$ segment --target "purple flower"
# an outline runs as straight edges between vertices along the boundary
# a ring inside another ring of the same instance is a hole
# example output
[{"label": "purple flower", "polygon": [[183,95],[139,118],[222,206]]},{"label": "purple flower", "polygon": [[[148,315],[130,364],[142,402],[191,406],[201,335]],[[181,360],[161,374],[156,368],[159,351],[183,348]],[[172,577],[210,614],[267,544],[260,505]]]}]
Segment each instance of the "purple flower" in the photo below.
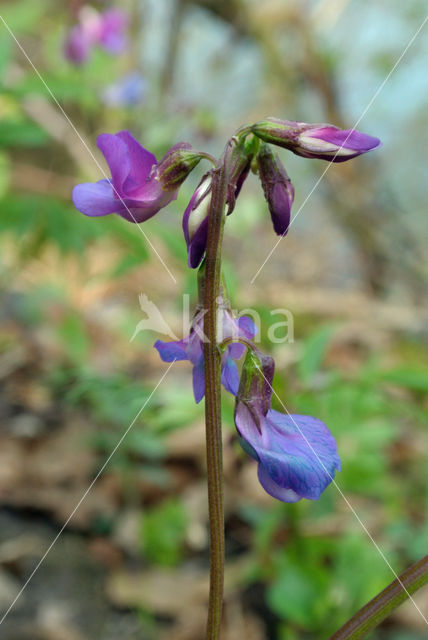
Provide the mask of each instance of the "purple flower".
[{"label": "purple flower", "polygon": [[97,140],[97,145],[104,155],[109,166],[112,178],[101,180],[96,183],[86,183],[77,185],[73,190],[73,202],[77,209],[88,216],[103,216],[113,213],[117,213],[130,222],[142,222],[150,218],[170,202],[176,198],[178,189],[166,189],[158,170],[158,164],[154,155],[142,147],[128,131],[122,131],[114,135],[110,134],[101,134]]},{"label": "purple flower", "polygon": [[236,399],[235,422],[243,449],[258,462],[258,475],[260,483],[269,494],[283,502],[295,502],[303,498],[314,500],[319,499],[324,490],[334,478],[335,472],[341,468],[335,440],[324,423],[310,416],[284,414],[270,408],[274,366],[272,358],[249,351],[246,358]]},{"label": "purple flower", "polygon": [[197,268],[202,260],[206,249],[208,230],[208,211],[210,202],[211,184],[211,175],[207,174],[202,180],[193,195],[184,213],[183,220],[183,229],[188,251],[188,263],[190,268]]},{"label": "purple flower", "polygon": [[94,46],[98,45],[110,53],[116,55],[121,53],[125,49],[127,42],[126,35],[126,31],[128,20],[126,13],[118,9],[111,9],[101,13],[90,7],[83,7],[79,12],[79,21],[69,32],[66,38],[64,52],[67,59],[77,65],[83,64],[89,57]]},{"label": "purple flower", "polygon": [[103,91],[101,95],[103,102],[109,106],[113,107],[132,106],[140,103],[144,95],[145,83],[143,78],[139,73],[134,71],[125,75],[117,82],[106,87]]},{"label": "purple flower", "polygon": [[312,124],[269,118],[265,120],[257,123],[252,128],[252,132],[266,142],[275,144],[291,150],[295,154],[305,157],[322,159],[334,162],[343,162],[382,146],[379,139],[352,129],[344,130],[329,124]]},{"label": "purple flower", "polygon": [[64,54],[67,59],[77,65],[83,64],[88,58],[92,48],[93,43],[91,39],[85,31],[80,25],[75,25],[69,32],[64,45]]},{"label": "purple flower", "polygon": [[269,208],[274,229],[278,235],[285,235],[288,230],[290,222],[291,209],[294,197],[294,188],[278,156],[274,155],[267,144],[262,143],[259,151],[257,155],[257,160],[259,175]]},{"label": "purple flower", "polygon": [[[204,364],[203,343],[206,339],[203,329],[204,310],[200,310],[195,316],[191,328],[190,334],[181,340],[169,342],[157,341],[154,346],[158,351],[161,358],[164,362],[171,362],[175,360],[189,360],[193,366],[193,388],[195,400],[198,404],[205,395]],[[256,333],[256,327],[249,317],[234,318],[229,310],[223,307],[218,311],[218,345],[227,338],[251,340]],[[221,373],[221,381],[226,390],[236,395],[239,385],[239,375],[235,361],[241,358],[246,348],[244,344],[235,343],[227,346],[222,358]]]},{"label": "purple flower", "polygon": [[128,16],[123,10],[111,8],[101,14],[100,29],[98,41],[103,48],[110,53],[116,55],[122,53],[127,44],[126,31],[128,24]]}]

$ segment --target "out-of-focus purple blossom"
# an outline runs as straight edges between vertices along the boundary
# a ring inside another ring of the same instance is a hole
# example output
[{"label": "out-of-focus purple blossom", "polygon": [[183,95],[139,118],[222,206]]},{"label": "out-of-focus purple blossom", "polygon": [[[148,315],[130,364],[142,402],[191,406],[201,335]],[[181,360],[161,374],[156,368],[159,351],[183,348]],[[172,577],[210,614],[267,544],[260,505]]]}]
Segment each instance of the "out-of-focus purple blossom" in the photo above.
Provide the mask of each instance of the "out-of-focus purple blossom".
[{"label": "out-of-focus purple blossom", "polygon": [[278,156],[272,152],[267,144],[262,143],[258,152],[257,157],[258,170],[263,189],[269,208],[274,229],[278,235],[285,235],[288,230],[290,222],[291,209],[294,197],[294,189],[285,169]]},{"label": "out-of-focus purple blossom", "polygon": [[291,150],[295,154],[305,157],[322,159],[337,163],[346,161],[380,147],[381,143],[378,138],[359,132],[353,129],[343,130],[328,124],[310,124],[272,118],[256,123],[251,129],[253,133],[266,142],[275,144]]},{"label": "out-of-focus purple blossom", "polygon": [[260,483],[269,494],[283,502],[295,502],[303,498],[314,500],[319,499],[324,490],[334,478],[336,470],[340,470],[340,461],[335,440],[325,424],[311,416],[284,414],[270,408],[274,367],[273,359],[268,356],[249,351],[245,360],[238,393],[236,397],[235,422],[240,438],[240,442],[245,451],[258,462],[258,475]]},{"label": "out-of-focus purple blossom", "polygon": [[128,24],[128,17],[126,13],[119,9],[112,8],[112,9],[107,10],[101,14],[101,22],[98,40],[101,46],[107,51],[112,54],[119,54],[123,52],[127,45],[127,39],[126,32]]},{"label": "out-of-focus purple blossom", "polygon": [[124,76],[117,82],[105,88],[101,95],[103,102],[108,106],[112,107],[133,106],[141,103],[144,95],[145,87],[145,82],[143,78],[138,72],[134,71],[129,73]]},{"label": "out-of-focus purple blossom", "polygon": [[91,40],[87,35],[80,25],[75,25],[69,32],[66,39],[64,47],[64,54],[67,59],[77,65],[83,64],[89,57],[93,44]]},{"label": "out-of-focus purple blossom", "polygon": [[183,220],[183,229],[188,251],[188,263],[191,268],[197,268],[202,260],[206,249],[208,230],[208,212],[210,203],[211,185],[211,174],[207,174],[202,180],[192,196],[184,213]]},{"label": "out-of-focus purple blossom", "polygon": [[[204,396],[205,392],[203,343],[206,339],[203,331],[204,315],[204,310],[200,310],[195,316],[192,323],[190,334],[181,340],[170,342],[157,341],[154,346],[158,351],[161,358],[164,362],[171,362],[175,360],[189,360],[193,366],[193,388],[195,400],[198,404]],[[252,320],[248,317],[234,318],[230,310],[224,307],[220,307],[218,313],[217,325],[218,329],[217,341],[220,345],[227,338],[252,340],[256,333],[256,328]],[[245,352],[246,346],[237,342],[227,346],[223,355],[221,367],[221,381],[226,390],[233,394],[237,393],[239,385],[239,374],[235,360],[240,359]]]},{"label": "out-of-focus purple blossom", "polygon": [[130,222],[143,222],[151,217],[177,197],[177,189],[165,189],[159,175],[158,164],[154,155],[142,147],[129,131],[122,131],[114,135],[110,134],[101,134],[97,140],[97,145],[104,155],[111,172],[111,179],[100,180],[96,183],[86,183],[77,185],[73,190],[73,202],[77,209],[88,216],[103,216],[113,213],[117,213]]},{"label": "out-of-focus purple blossom", "polygon": [[79,11],[78,23],[70,29],[65,41],[64,52],[67,59],[77,65],[83,64],[89,57],[94,46],[98,45],[113,55],[117,55],[123,52],[127,44],[127,38],[126,33],[128,21],[128,17],[126,13],[119,9],[110,9],[100,13],[91,7],[85,6]]}]

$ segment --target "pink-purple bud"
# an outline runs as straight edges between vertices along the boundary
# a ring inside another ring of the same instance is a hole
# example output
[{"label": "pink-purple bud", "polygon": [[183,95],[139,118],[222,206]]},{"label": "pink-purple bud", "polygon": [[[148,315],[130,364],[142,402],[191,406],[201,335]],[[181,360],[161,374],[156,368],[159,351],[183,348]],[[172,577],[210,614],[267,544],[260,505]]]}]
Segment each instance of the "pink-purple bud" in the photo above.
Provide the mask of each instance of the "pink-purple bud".
[{"label": "pink-purple bud", "polygon": [[278,156],[272,152],[267,144],[262,143],[259,151],[257,155],[257,160],[258,170],[263,189],[268,205],[274,229],[278,235],[286,235],[290,223],[291,209],[294,197],[294,189],[286,171]]},{"label": "pink-purple bud", "polygon": [[352,129],[344,130],[329,124],[310,124],[277,119],[268,117],[265,121],[261,121],[252,126],[252,132],[264,141],[289,149],[294,153],[303,157],[323,159],[333,162],[343,162],[379,147],[381,143],[379,139]]}]

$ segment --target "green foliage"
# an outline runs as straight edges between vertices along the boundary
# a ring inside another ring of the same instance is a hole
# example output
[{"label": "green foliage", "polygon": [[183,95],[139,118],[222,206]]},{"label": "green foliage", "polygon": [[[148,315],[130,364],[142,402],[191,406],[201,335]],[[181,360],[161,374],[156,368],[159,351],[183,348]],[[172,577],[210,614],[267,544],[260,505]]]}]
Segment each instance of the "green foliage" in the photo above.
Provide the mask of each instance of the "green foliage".
[{"label": "green foliage", "polygon": [[141,531],[142,549],[144,554],[150,561],[163,566],[174,566],[178,564],[182,558],[183,554],[183,549],[187,527],[187,516],[183,506],[177,499],[168,499],[156,507],[146,512],[142,516]]},{"label": "green foliage", "polygon": [[298,365],[298,373],[303,382],[308,382],[311,378],[320,368],[323,359],[330,342],[333,332],[333,328],[329,326],[324,326],[315,331],[305,343],[304,351],[299,360]]},{"label": "green foliage", "polygon": [[13,118],[0,120],[0,147],[41,147],[45,145],[49,139],[49,137],[43,128],[28,120]]},{"label": "green foliage", "polygon": [[97,229],[78,215],[70,203],[65,202],[54,197],[37,194],[14,194],[10,193],[0,200],[0,232],[6,232],[19,238],[21,256],[26,259],[36,256],[49,244],[54,244],[64,253],[83,253],[86,246],[102,233],[102,229]]}]

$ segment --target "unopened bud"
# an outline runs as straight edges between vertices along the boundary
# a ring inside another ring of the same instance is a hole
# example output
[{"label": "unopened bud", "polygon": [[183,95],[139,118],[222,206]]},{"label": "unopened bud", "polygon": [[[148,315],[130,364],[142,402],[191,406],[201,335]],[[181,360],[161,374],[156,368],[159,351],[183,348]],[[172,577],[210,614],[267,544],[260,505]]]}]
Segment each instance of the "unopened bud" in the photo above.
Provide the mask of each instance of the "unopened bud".
[{"label": "unopened bud", "polygon": [[265,121],[261,121],[252,126],[252,132],[264,141],[289,149],[294,153],[303,157],[323,159],[333,162],[343,162],[379,147],[381,143],[379,139],[352,129],[344,130],[329,124],[310,124],[277,119],[268,117]]},{"label": "unopened bud", "polygon": [[188,262],[190,267],[194,268],[198,267],[202,259],[206,249],[208,229],[208,215],[210,202],[211,184],[211,174],[206,174],[195,191],[184,213],[183,220],[183,230],[188,250]]},{"label": "unopened bud", "polygon": [[286,235],[290,223],[291,209],[294,197],[294,189],[286,171],[278,156],[272,152],[267,144],[262,143],[257,158],[258,171],[269,209],[274,229],[278,235]]},{"label": "unopened bud", "polygon": [[252,415],[255,422],[258,426],[270,408],[272,393],[272,384],[274,373],[274,362],[273,358],[255,349],[248,349],[242,370],[239,388],[236,398],[236,407],[238,408],[241,402]]},{"label": "unopened bud", "polygon": [[178,143],[169,150],[158,164],[156,169],[157,173],[157,177],[164,190],[175,190],[182,184],[189,174],[197,165],[201,159],[205,156],[192,148],[190,144],[186,143]]},{"label": "unopened bud", "polygon": [[252,159],[254,155],[254,151],[258,144],[254,145],[254,140],[258,141],[252,135],[250,138],[232,139],[233,148],[230,152],[228,160],[229,164],[229,179],[227,201],[228,209],[226,214],[230,215],[234,209],[236,200],[244,183],[250,170]]}]

